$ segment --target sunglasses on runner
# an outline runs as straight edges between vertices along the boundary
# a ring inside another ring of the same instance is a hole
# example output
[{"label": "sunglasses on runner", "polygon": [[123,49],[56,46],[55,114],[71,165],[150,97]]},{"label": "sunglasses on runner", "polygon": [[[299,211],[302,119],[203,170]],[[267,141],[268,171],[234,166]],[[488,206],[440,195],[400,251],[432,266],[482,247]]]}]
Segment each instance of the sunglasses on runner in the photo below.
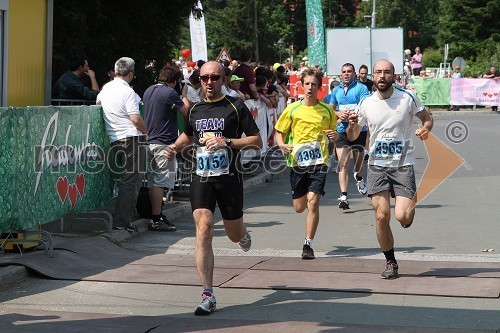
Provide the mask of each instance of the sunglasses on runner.
[{"label": "sunglasses on runner", "polygon": [[204,76],[200,76],[200,80],[201,80],[206,83],[210,80],[214,82],[214,81],[218,81],[221,77],[221,75],[202,75]]}]

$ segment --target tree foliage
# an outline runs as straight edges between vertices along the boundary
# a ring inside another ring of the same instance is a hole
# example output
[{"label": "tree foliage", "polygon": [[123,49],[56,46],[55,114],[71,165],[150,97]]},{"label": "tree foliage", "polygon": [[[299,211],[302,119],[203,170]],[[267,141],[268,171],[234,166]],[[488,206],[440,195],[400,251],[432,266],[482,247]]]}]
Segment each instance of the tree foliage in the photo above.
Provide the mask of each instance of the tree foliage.
[{"label": "tree foliage", "polygon": [[[280,48],[276,42],[281,38],[287,46],[294,42],[297,33],[294,28],[296,19],[287,2],[298,2],[297,0],[291,1],[233,0],[208,0],[204,9],[208,44],[214,43],[219,51],[224,46],[234,58],[239,58],[242,49],[249,48],[258,53],[254,55],[254,59],[271,63],[278,60],[277,58]],[[255,26],[255,16],[258,20]]]},{"label": "tree foliage", "polygon": [[[137,64],[137,80],[134,84],[137,91],[141,92],[154,81],[155,71],[146,69],[146,65],[154,61],[156,71],[172,57],[177,57],[180,46],[189,47],[190,42],[188,17],[198,0],[150,0],[146,1],[130,0],[54,0],[54,22],[53,79],[57,79],[65,70],[72,55],[82,54],[86,56],[101,85],[105,82],[107,69],[121,56],[129,56],[135,59]],[[461,55],[468,63],[466,70],[475,75],[486,70],[491,65],[499,65],[500,49],[500,21],[497,16],[500,11],[500,0],[439,0],[435,1],[419,0],[378,0],[377,5],[377,27],[403,27],[405,32],[404,47],[414,50],[417,45],[423,50],[425,60],[426,49],[430,50],[430,61],[434,64],[443,53],[444,44],[450,44],[449,60]],[[216,47],[208,55],[213,59],[224,46],[234,58],[239,59],[241,49],[249,47],[259,51],[259,60],[272,64],[278,60],[280,48],[277,44],[278,39],[284,40],[283,58],[288,57],[292,46],[295,58],[307,52],[306,0],[201,0],[207,31],[207,44],[215,43]],[[372,14],[372,1],[350,0],[321,0],[323,6],[324,28],[370,26],[370,20],[363,17]],[[257,29],[253,22],[257,14]]]},{"label": "tree foliage", "polygon": [[437,40],[440,45],[449,44],[449,55],[452,60],[455,57],[463,57],[469,64],[463,73],[467,75],[477,76],[484,73],[490,66],[499,64],[500,50],[500,21],[497,14],[500,13],[500,0],[441,0],[438,21],[440,28],[437,34]]},{"label": "tree foliage", "polygon": [[[150,0],[146,1],[128,0],[54,0],[53,54],[53,77],[54,81],[67,70],[68,63],[73,56],[84,55],[88,60],[91,68],[96,72],[96,76],[100,85],[106,82],[107,78],[106,74],[117,59],[123,56],[129,56],[136,61],[136,79],[133,83],[137,92],[141,94],[155,79],[155,74],[174,54],[174,50],[178,49],[179,30],[182,22],[186,21],[197,2],[196,0]],[[152,61],[155,66],[146,68]]]},{"label": "tree foliage", "polygon": [[324,23],[325,27],[329,28],[334,27],[351,27],[355,25],[356,14],[358,10],[358,2],[350,0],[322,0],[323,13]]},{"label": "tree foliage", "polygon": [[[435,23],[438,13],[438,1],[418,0],[403,0],[381,1],[376,2],[376,28],[389,27],[403,27],[405,32],[404,41],[405,47],[413,51],[418,45],[423,51],[425,48],[435,46],[435,35],[438,28]],[[364,16],[371,16],[373,9],[373,0],[361,3],[360,12],[356,19],[357,26],[371,26],[371,21]]]}]

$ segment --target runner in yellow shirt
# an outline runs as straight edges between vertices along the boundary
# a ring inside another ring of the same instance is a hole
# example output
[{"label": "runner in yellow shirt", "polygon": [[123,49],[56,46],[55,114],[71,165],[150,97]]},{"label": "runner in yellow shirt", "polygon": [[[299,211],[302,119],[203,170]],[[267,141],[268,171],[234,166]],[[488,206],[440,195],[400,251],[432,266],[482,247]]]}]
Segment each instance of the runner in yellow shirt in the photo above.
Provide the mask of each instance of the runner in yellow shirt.
[{"label": "runner in yellow shirt", "polygon": [[284,155],[290,170],[290,179],[294,209],[299,214],[307,208],[308,212],[306,220],[306,235],[303,247],[302,259],[315,259],[312,243],[319,223],[319,209],[320,199],[324,192],[328,167],[328,146],[330,142],[338,139],[336,116],[330,105],[318,100],[317,94],[321,87],[323,72],[312,69],[305,69],[301,75],[301,81],[304,91],[304,99],[290,104],[283,112],[275,126],[277,132],[276,141]]}]

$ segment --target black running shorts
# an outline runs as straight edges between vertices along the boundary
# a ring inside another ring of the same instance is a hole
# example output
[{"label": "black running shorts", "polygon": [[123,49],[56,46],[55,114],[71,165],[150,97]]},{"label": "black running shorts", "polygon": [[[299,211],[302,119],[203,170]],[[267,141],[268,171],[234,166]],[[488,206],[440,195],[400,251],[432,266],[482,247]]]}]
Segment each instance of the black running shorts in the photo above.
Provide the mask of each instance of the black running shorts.
[{"label": "black running shorts", "polygon": [[324,189],[326,182],[326,178],[328,169],[328,165],[320,164],[322,165],[313,166],[305,168],[292,168],[290,171],[290,182],[291,186],[292,198],[295,199],[299,198],[305,195],[309,192],[317,193],[323,195],[325,194]]},{"label": "black running shorts", "polygon": [[209,209],[213,213],[215,210],[216,202],[224,220],[235,220],[241,218],[243,215],[243,182],[236,183],[203,182],[198,180],[193,180],[190,185],[190,196],[192,211],[202,208]]},{"label": "black running shorts", "polygon": [[364,151],[366,143],[367,133],[366,131],[362,131],[359,135],[357,139],[353,141],[349,141],[345,132],[340,132],[338,141],[335,144],[336,148],[345,148],[346,146],[351,148],[356,151],[363,152],[364,154]]}]

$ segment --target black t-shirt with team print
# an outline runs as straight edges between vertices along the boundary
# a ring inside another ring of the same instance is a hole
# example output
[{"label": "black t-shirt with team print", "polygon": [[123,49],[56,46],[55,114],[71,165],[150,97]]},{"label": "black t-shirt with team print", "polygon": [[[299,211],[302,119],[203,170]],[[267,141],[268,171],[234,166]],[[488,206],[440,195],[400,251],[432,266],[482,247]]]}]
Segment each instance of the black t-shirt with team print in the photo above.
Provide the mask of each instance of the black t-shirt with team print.
[{"label": "black t-shirt with team print", "polygon": [[259,130],[248,108],[243,101],[229,96],[223,95],[220,99],[213,101],[202,101],[197,103],[189,110],[188,117],[188,121],[185,126],[184,133],[189,136],[194,136],[194,148],[189,155],[193,156],[192,160],[192,180],[201,180],[209,182],[239,182],[243,181],[241,173],[237,170],[241,170],[240,157],[240,151],[225,147],[212,151],[207,150],[202,143],[200,145],[200,139],[211,136],[229,138],[241,138],[243,133],[248,136],[257,134]]}]

